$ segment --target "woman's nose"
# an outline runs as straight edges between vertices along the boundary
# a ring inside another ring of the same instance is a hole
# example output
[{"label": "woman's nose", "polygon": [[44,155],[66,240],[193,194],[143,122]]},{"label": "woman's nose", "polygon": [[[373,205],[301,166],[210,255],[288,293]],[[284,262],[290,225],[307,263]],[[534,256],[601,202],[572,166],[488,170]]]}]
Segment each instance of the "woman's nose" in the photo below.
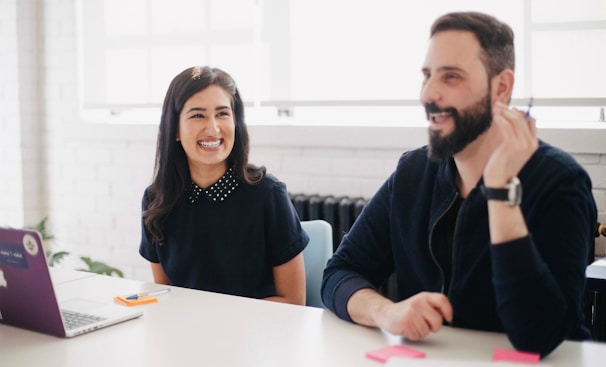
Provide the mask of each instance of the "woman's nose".
[{"label": "woman's nose", "polygon": [[209,132],[215,133],[219,131],[219,126],[218,122],[214,117],[210,117],[205,125],[204,124],[204,129]]}]

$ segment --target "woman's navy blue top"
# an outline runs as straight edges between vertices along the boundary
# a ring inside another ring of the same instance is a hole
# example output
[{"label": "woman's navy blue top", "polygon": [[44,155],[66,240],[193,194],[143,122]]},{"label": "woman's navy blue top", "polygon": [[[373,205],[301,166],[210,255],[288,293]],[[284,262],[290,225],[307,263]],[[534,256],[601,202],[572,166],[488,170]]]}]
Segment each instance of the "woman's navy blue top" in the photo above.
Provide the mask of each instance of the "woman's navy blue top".
[{"label": "woman's navy blue top", "polygon": [[[150,235],[143,225],[139,253],[150,262],[160,263],[171,284],[177,286],[254,298],[264,298],[276,295],[273,276],[273,268],[289,261],[305,248],[309,239],[301,227],[299,218],[289,198],[285,184],[268,173],[258,185],[250,186],[234,177],[230,169],[223,178],[205,190],[192,183],[177,203],[165,222],[165,242],[161,244],[152,243]],[[147,189],[143,195],[142,206],[144,211],[149,201]]]}]

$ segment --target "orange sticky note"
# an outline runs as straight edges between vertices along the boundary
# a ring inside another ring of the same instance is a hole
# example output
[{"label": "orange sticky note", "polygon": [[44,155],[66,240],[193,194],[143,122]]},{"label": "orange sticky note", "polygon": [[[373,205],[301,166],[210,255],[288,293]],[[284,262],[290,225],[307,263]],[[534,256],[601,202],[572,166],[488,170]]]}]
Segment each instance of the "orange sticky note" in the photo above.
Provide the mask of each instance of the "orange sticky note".
[{"label": "orange sticky note", "polygon": [[126,296],[118,296],[114,297],[115,300],[127,306],[134,306],[152,303],[158,302],[156,297],[146,296],[139,297],[136,299],[127,299],[128,296],[124,295]]},{"label": "orange sticky note", "polygon": [[540,360],[540,354],[527,352],[524,352],[499,348],[495,348],[493,355],[493,361],[501,361],[521,363],[532,364],[538,364]]},{"label": "orange sticky note", "polygon": [[368,352],[366,355],[367,358],[373,359],[378,361],[384,363],[390,358],[395,356],[399,357],[420,358],[424,358],[426,353],[419,351],[400,345],[393,345],[387,347],[372,351]]}]

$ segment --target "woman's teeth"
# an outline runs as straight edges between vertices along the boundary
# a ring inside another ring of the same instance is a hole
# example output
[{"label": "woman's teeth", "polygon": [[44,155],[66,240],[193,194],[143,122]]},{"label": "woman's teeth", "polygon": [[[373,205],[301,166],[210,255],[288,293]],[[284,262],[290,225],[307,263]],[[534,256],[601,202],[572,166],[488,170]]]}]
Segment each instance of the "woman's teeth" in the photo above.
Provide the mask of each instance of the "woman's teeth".
[{"label": "woman's teeth", "polygon": [[198,142],[199,145],[205,148],[212,148],[217,147],[221,144],[222,140],[216,140],[214,141],[202,141]]}]

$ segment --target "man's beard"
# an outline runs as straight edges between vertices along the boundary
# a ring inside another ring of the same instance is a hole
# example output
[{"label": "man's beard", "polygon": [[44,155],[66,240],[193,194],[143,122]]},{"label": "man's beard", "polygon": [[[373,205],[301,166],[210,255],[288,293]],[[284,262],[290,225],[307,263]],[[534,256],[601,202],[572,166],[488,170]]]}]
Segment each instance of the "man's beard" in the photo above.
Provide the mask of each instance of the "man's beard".
[{"label": "man's beard", "polygon": [[477,103],[463,111],[460,115],[454,107],[441,109],[434,103],[426,104],[425,107],[428,118],[430,113],[449,112],[454,121],[455,125],[454,131],[444,137],[440,136],[440,132],[435,130],[429,129],[429,148],[428,155],[431,161],[440,161],[451,157],[462,150],[490,127],[492,122],[492,110],[490,94],[487,93],[485,97]]}]

